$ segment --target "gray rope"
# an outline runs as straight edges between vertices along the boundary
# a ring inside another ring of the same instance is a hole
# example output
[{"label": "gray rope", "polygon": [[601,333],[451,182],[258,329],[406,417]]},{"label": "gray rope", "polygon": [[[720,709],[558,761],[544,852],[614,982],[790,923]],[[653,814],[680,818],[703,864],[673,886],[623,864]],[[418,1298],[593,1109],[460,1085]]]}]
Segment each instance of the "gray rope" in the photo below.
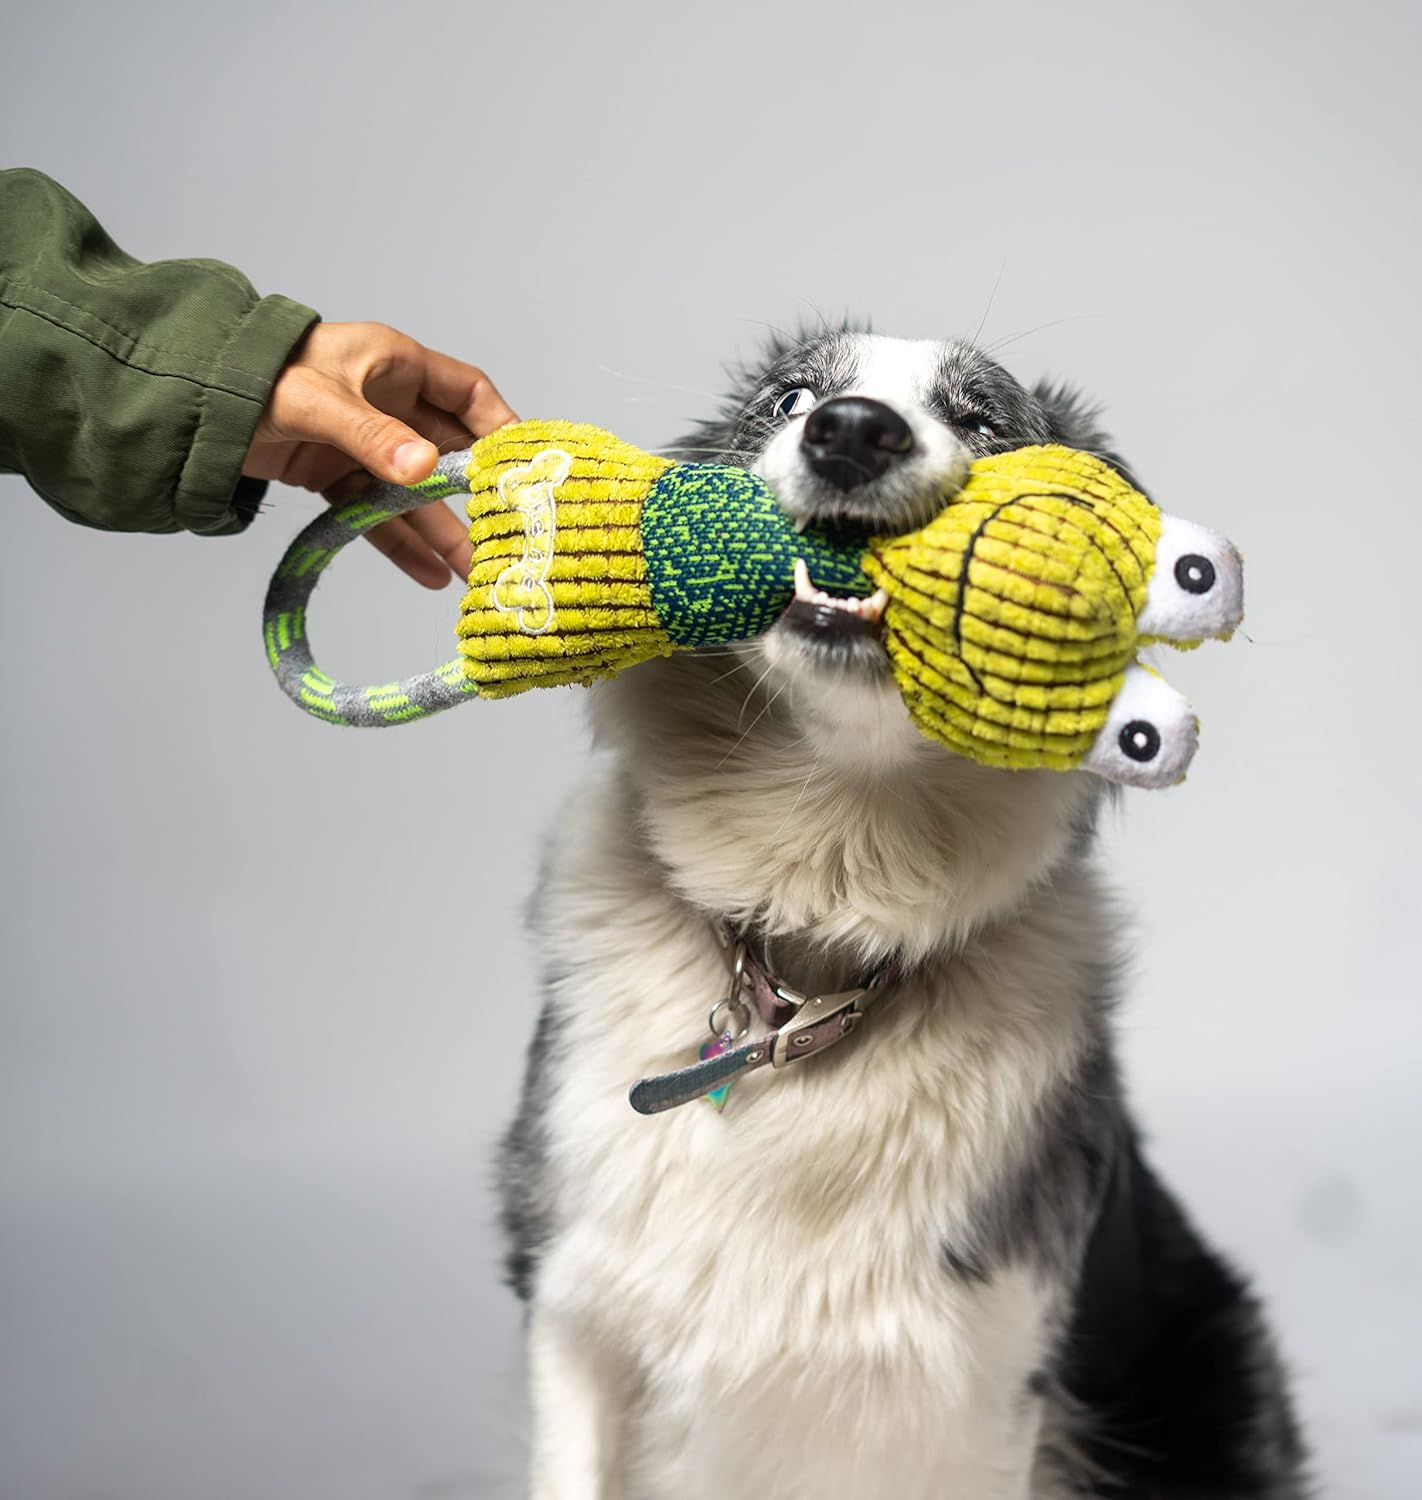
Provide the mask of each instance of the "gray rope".
[{"label": "gray rope", "polygon": [[263,608],[263,633],[268,660],[283,692],[307,713],[332,723],[357,727],[384,727],[422,718],[465,702],[478,691],[458,656],[427,672],[382,685],[366,686],[336,682],[316,666],[309,643],[307,613],[310,597],[324,570],[341,549],[379,523],[433,501],[469,493],[465,471],[469,461],[469,450],[443,455],[433,475],[410,488],[376,482],[356,500],[317,518],[301,531],[286,552],[270,581]]}]

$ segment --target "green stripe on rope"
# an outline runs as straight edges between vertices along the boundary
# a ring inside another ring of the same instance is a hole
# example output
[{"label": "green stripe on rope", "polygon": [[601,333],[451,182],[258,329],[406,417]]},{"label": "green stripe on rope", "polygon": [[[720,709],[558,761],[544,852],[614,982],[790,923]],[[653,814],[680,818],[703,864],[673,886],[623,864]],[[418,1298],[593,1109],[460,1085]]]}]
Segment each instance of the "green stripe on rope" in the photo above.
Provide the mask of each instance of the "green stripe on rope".
[{"label": "green stripe on rope", "polygon": [[380,727],[426,717],[468,700],[478,689],[459,656],[443,662],[427,673],[371,687],[339,682],[316,666],[306,634],[307,602],[320,576],[342,548],[384,520],[435,501],[468,492],[465,476],[468,451],[443,457],[434,475],[410,488],[378,484],[345,507],[326,512],[309,523],[287,549],[270,582],[264,606],[263,637],[267,658],[284,693],[307,713],[326,722],[353,727]]}]

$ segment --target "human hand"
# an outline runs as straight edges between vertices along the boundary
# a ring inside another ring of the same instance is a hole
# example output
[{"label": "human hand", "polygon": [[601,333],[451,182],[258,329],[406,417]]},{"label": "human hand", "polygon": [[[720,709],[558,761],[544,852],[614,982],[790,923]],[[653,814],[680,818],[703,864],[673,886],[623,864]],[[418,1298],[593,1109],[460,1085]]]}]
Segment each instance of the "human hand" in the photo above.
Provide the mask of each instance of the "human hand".
[{"label": "human hand", "polygon": [[[375,478],[402,484],[415,483],[431,474],[439,454],[460,448],[517,418],[483,371],[425,347],[398,331],[377,323],[317,324],[310,329],[278,376],[243,465],[243,474],[317,490],[333,505],[354,497]],[[434,589],[467,576],[472,556],[465,524],[446,504],[434,502],[371,529],[367,539],[419,583]]]}]

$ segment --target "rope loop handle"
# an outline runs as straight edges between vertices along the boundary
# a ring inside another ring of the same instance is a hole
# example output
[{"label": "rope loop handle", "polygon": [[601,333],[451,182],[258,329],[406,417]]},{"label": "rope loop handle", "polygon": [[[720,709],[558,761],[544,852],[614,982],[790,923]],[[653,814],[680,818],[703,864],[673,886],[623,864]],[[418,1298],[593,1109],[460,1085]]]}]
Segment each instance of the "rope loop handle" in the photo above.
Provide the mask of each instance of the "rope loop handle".
[{"label": "rope loop handle", "polygon": [[315,664],[307,631],[308,604],[318,579],[340,550],[381,522],[434,501],[470,493],[466,472],[471,457],[467,449],[442,456],[434,473],[421,483],[408,487],[376,482],[351,502],[316,518],[292,542],[270,580],[263,607],[263,635],[268,661],[280,687],[307,714],[333,724],[366,728],[388,727],[444,711],[465,702],[478,690],[467,674],[463,658],[458,655],[430,671],[393,682],[368,686],[337,682]]}]

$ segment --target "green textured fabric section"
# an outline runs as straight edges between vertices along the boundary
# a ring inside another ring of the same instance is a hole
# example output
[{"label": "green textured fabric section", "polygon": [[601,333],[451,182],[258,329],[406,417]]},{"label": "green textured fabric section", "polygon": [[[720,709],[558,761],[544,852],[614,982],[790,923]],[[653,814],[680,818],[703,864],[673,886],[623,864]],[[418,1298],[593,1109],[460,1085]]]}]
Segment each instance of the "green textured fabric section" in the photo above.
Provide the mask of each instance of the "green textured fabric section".
[{"label": "green textured fabric section", "polygon": [[714,465],[684,464],[671,467],[657,480],[644,503],[641,526],[651,593],[656,612],[670,639],[678,646],[697,647],[749,639],[768,630],[793,597],[793,560],[804,557],[816,587],[836,595],[869,595],[874,588],[863,572],[864,541],[814,529],[798,533],[764,481],[742,469]]}]

